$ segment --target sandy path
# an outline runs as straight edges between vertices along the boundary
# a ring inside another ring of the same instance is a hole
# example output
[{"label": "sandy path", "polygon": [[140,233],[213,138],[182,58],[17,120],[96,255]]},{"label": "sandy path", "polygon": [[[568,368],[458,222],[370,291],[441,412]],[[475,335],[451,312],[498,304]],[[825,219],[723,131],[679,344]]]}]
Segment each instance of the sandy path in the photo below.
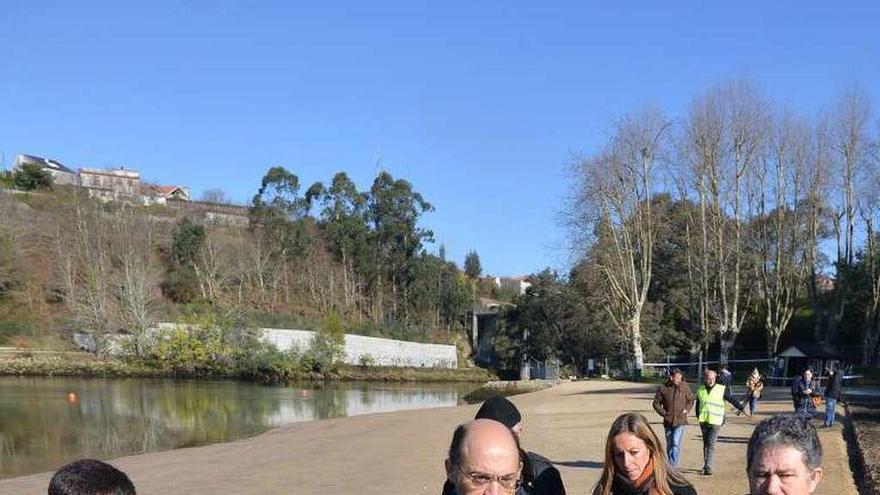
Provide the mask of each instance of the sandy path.
[{"label": "sandy path", "polygon": [[[203,447],[132,456],[112,461],[129,474],[141,494],[315,494],[402,495],[439,493],[444,476],[442,464],[454,426],[471,418],[478,406],[464,406],[358,416],[296,424],[241,441]],[[585,494],[599,478],[606,432],[613,418],[623,411],[644,411],[652,421],[659,419],[650,407],[654,387],[622,382],[576,382],[512,398],[525,416],[524,446],[546,456],[558,464],[569,494]],[[743,494],[748,492],[744,474],[746,442],[756,420],[733,416],[721,432],[713,476],[707,477],[696,474],[702,460],[699,427],[691,426],[686,429],[681,468],[702,494]],[[856,495],[840,428],[820,432],[825,451],[826,478],[818,493]],[[0,494],[45,494],[50,473],[0,481]],[[773,411],[787,410],[790,403],[780,390],[761,403],[758,420]],[[659,421],[655,427],[662,433]]]}]

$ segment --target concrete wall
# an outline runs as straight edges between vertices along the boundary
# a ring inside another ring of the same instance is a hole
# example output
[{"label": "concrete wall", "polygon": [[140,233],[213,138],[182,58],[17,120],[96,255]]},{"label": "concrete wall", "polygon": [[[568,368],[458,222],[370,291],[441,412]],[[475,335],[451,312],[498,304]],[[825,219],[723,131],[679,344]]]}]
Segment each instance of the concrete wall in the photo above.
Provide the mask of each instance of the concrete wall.
[{"label": "concrete wall", "polygon": [[[367,359],[372,365],[383,366],[453,368],[457,368],[457,354],[455,345],[427,344],[389,339],[345,334],[345,363],[358,365]],[[280,350],[285,351],[295,346],[301,351],[307,350],[311,345],[315,332],[298,330],[263,328],[263,340],[273,344]],[[75,333],[74,342],[80,348],[94,353],[97,349],[98,343],[92,334]],[[121,352],[121,341],[127,336],[115,335],[106,340],[110,354]],[[160,335],[181,326],[173,323],[158,323],[153,335]]]},{"label": "concrete wall", "polygon": [[[360,364],[363,357],[368,356],[373,365],[390,366],[457,368],[457,355],[455,345],[428,344],[346,334],[345,339],[345,362],[349,364]],[[311,344],[314,332],[309,331],[263,328],[265,341],[272,343],[281,350],[288,350],[294,345],[301,350],[307,349]]]}]

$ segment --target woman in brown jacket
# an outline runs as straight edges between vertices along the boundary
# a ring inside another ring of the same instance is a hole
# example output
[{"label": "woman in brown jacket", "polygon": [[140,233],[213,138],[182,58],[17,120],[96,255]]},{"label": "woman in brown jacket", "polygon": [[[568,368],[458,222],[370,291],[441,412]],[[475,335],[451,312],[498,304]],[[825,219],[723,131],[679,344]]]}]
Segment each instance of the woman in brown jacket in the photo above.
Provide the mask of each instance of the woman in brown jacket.
[{"label": "woman in brown jacket", "polygon": [[749,404],[749,413],[753,415],[755,414],[757,404],[764,386],[761,376],[757,368],[754,368],[746,383],[748,404]]}]

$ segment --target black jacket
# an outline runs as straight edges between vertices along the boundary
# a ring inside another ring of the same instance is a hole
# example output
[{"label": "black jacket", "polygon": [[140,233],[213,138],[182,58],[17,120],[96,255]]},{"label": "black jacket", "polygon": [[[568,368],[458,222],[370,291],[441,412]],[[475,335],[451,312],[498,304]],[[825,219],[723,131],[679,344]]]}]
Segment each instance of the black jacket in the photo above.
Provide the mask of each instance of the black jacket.
[{"label": "black jacket", "polygon": [[843,375],[841,371],[835,371],[829,378],[823,395],[827,398],[831,398],[839,401],[841,398]]},{"label": "black jacket", "polygon": [[[523,464],[523,486],[516,491],[517,495],[566,495],[565,489],[559,472],[547,458],[533,452],[520,451]],[[447,480],[443,487],[442,495],[457,495],[454,486]]]},{"label": "black jacket", "polygon": [[534,495],[565,495],[566,493],[559,471],[555,468],[550,460],[540,455],[533,452],[526,452],[523,471],[528,471],[532,474],[528,478],[524,476],[524,485],[527,493]]},{"label": "black jacket", "polygon": [[[636,489],[628,480],[618,474],[612,483],[611,491],[611,495],[649,495],[651,490],[654,486],[653,477]],[[674,495],[697,495],[696,489],[690,485],[678,486],[680,485],[669,485]],[[602,488],[601,484],[597,484],[592,493],[594,495],[602,495]]]}]

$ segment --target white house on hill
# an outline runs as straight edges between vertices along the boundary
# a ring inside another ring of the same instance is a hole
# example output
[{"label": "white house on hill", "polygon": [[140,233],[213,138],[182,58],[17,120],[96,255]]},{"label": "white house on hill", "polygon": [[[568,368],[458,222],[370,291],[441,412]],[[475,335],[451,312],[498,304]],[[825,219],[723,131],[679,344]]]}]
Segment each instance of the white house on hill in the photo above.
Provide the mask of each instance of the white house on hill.
[{"label": "white house on hill", "polygon": [[13,171],[25,165],[34,164],[40,165],[44,171],[48,172],[52,176],[54,184],[59,184],[76,185],[78,180],[78,173],[55,160],[26,154],[20,154],[16,156],[13,166]]}]

